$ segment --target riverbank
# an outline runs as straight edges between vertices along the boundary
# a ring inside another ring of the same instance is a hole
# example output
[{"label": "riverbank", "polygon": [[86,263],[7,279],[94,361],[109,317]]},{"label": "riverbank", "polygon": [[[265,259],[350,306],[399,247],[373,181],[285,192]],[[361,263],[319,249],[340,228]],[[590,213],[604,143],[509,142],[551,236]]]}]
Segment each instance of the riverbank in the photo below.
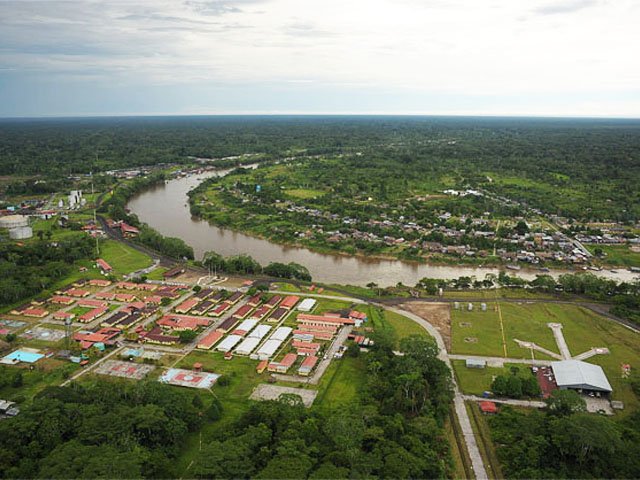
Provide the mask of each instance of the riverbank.
[{"label": "riverbank", "polygon": [[[466,276],[482,279],[488,274],[498,275],[502,269],[497,267],[477,266],[439,265],[388,259],[381,259],[364,256],[325,254],[314,252],[308,249],[289,245],[280,245],[239,232],[210,225],[207,221],[193,217],[188,206],[188,192],[213,175],[223,175],[230,170],[220,170],[182,177],[152,187],[133,197],[127,206],[140,220],[164,235],[182,238],[188,244],[193,247],[196,258],[201,258],[205,251],[215,251],[224,256],[249,254],[264,264],[276,262],[286,263],[293,262],[306,266],[315,281],[330,284],[345,284],[363,286],[373,281],[382,286],[392,286],[400,282],[406,285],[415,285],[421,278],[453,279]],[[622,270],[614,274],[608,271],[592,272],[598,276],[619,281],[631,282],[636,275]],[[523,269],[519,271],[505,270],[511,275],[515,275],[531,281],[541,271]],[[564,273],[572,273],[567,270],[551,270],[550,275],[556,277]]]}]

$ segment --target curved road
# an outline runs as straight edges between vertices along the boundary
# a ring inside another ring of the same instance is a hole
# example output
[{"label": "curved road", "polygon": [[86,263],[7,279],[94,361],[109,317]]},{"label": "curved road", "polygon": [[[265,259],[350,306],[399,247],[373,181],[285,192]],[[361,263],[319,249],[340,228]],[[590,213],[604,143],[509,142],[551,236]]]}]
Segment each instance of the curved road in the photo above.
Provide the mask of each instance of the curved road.
[{"label": "curved road", "polygon": [[447,364],[452,373],[452,381],[454,389],[454,406],[466,444],[468,453],[472,463],[471,467],[477,480],[487,480],[488,476],[482,459],[465,405],[465,399],[458,387],[448,353],[446,349],[445,343],[439,331],[432,325],[422,318],[408,311],[374,302],[370,302],[371,305],[383,308],[411,319],[426,330],[436,341],[439,351],[438,357]]}]

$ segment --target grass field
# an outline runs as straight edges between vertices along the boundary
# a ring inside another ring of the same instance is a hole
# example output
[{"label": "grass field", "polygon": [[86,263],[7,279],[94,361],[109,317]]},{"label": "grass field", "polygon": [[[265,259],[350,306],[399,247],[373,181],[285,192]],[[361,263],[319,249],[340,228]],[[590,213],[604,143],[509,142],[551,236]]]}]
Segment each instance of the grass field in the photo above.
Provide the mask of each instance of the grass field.
[{"label": "grass field", "polygon": [[286,195],[294,198],[305,199],[313,199],[321,196],[325,194],[326,192],[319,190],[298,188],[296,189],[288,189],[284,191]]},{"label": "grass field", "polygon": [[[481,311],[478,304],[474,304],[474,309],[470,312],[466,310],[466,304],[459,309],[452,309],[452,353],[483,355],[505,357],[504,353],[500,320],[495,303],[487,303],[487,312]],[[551,329],[545,325],[549,322],[555,322],[554,318],[549,316],[544,308],[546,304],[506,303],[502,302],[500,306],[502,313],[504,332],[506,343],[507,357],[516,358],[531,358],[531,352],[518,346],[514,339],[525,341],[532,341],[540,346],[557,353],[558,351]],[[550,359],[549,357],[539,352],[535,352],[535,358]],[[563,305],[570,310],[577,308],[570,305]],[[468,338],[476,338],[475,342],[464,341]]]},{"label": "grass field", "polygon": [[152,259],[146,255],[122,243],[112,240],[107,240],[100,244],[100,257],[112,266],[116,274],[126,274],[148,267],[152,264]]},{"label": "grass field", "polygon": [[[501,303],[507,348],[508,358],[530,358],[530,351],[519,347],[512,338],[533,342],[554,352],[558,352],[551,330],[545,325],[550,322],[560,323],[571,354],[575,356],[594,347],[607,347],[610,351],[610,355],[601,355],[589,358],[588,362],[602,366],[613,388],[613,399],[621,400],[631,409],[640,408],[640,403],[621,374],[621,364],[628,363],[635,369],[640,369],[640,335],[583,307],[569,304],[538,303],[533,304]],[[493,304],[488,303],[488,312],[480,312],[476,307],[473,312],[452,310],[452,353],[494,356],[503,356],[502,341],[499,318]],[[486,384],[486,380],[477,379],[477,384],[471,383],[471,388],[478,390],[480,385]],[[464,342],[465,337],[477,337],[477,343]],[[535,352],[535,358],[548,359],[545,355]],[[460,323],[468,323],[472,325],[464,327]]]},{"label": "grass field", "polygon": [[[0,366],[0,377],[9,379],[6,385],[0,388],[0,398],[18,402],[29,401],[40,391],[49,386],[59,385],[70,375],[79,368],[79,365],[52,358],[44,358],[37,362],[33,371],[27,367],[13,366]],[[21,387],[13,387],[12,382],[14,375],[19,372],[22,373],[23,383]]]},{"label": "grass field", "polygon": [[463,393],[467,394],[480,395],[485,391],[489,391],[494,378],[499,375],[507,375],[511,373],[511,367],[518,368],[518,375],[523,377],[532,375],[529,366],[522,364],[505,364],[503,368],[487,367],[483,369],[467,368],[464,360],[452,360],[452,366],[459,386]]},{"label": "grass field", "polygon": [[324,409],[331,409],[351,404],[357,400],[360,389],[364,384],[366,380],[365,363],[363,358],[343,357],[342,359],[333,361],[328,369],[323,376],[318,387],[319,392],[314,405]]},{"label": "grass field", "polygon": [[590,252],[595,253],[595,248],[600,248],[606,255],[601,262],[608,265],[628,267],[633,266],[640,267],[640,253],[631,251],[628,245],[586,245]]}]

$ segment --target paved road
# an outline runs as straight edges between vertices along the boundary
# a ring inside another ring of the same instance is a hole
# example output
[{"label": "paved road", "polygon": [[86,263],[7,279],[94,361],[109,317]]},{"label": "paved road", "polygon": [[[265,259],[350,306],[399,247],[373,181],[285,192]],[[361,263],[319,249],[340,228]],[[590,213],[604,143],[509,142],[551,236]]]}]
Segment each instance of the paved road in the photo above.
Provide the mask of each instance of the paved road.
[{"label": "paved road", "polygon": [[345,326],[340,331],[332,343],[325,356],[320,362],[313,376],[309,377],[306,377],[298,375],[288,375],[274,374],[273,376],[277,379],[282,381],[313,384],[314,385],[318,384],[322,376],[334,358],[334,356],[347,339],[353,328],[352,326]]},{"label": "paved road", "polygon": [[[546,403],[542,401],[527,400],[505,399],[496,398],[492,398],[488,400],[495,403],[524,407],[533,408],[546,408]],[[483,401],[487,401],[488,399],[480,397],[473,395],[462,395],[463,399],[469,401],[474,401],[478,402]]]},{"label": "paved road", "polygon": [[539,365],[549,365],[553,362],[549,360],[532,359],[514,358],[497,357],[485,356],[469,355],[459,354],[449,354],[449,359],[456,360],[464,360],[468,359],[483,360],[489,363],[495,364],[514,363],[518,364]]},{"label": "paved road", "polygon": [[375,303],[371,305],[379,306],[409,318],[424,328],[436,341],[439,351],[438,357],[448,365],[452,372],[452,381],[454,389],[454,406],[472,465],[472,467],[476,480],[486,480],[488,477],[476,440],[464,402],[465,399],[460,390],[453,374],[450,358],[446,349],[444,340],[438,330],[428,322],[422,318],[408,311]]}]

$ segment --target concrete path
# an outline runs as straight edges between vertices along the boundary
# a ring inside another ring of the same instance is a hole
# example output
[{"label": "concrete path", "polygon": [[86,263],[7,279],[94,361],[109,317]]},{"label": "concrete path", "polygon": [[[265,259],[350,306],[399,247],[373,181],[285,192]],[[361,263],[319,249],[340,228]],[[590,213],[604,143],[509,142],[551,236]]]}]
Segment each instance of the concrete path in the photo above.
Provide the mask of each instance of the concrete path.
[{"label": "concrete path", "polygon": [[325,354],[325,358],[322,359],[318,365],[315,372],[311,377],[307,377],[296,375],[273,374],[273,377],[281,381],[300,383],[305,383],[314,385],[318,384],[322,376],[334,358],[334,356],[347,339],[353,328],[352,326],[345,326],[340,331]]},{"label": "concrete path", "polygon": [[504,399],[494,398],[489,399],[480,397],[473,395],[462,395],[463,399],[469,401],[479,402],[484,401],[489,401],[500,404],[504,404],[523,407],[534,408],[546,408],[546,403],[541,401],[529,400]]},{"label": "concrete path", "polygon": [[72,376],[61,384],[60,386],[65,386],[67,385],[81,376],[92,370],[94,370],[97,366],[101,364],[113,356],[119,353],[123,349],[120,347],[115,349],[111,352],[94,363],[85,367]]},{"label": "concrete path", "polygon": [[464,360],[468,359],[485,360],[488,364],[492,364],[498,366],[502,366],[506,363],[511,363],[533,365],[549,365],[553,362],[549,360],[530,359],[512,358],[481,356],[474,355],[454,354],[449,354],[449,358],[453,360]]},{"label": "concrete path", "polygon": [[571,354],[563,334],[562,329],[563,328],[562,324],[556,323],[548,323],[547,326],[552,329],[553,334],[557,345],[562,357],[562,359],[567,360],[572,359]]},{"label": "concrete path", "polygon": [[558,360],[563,360],[564,358],[560,355],[547,349],[540,346],[532,342],[522,341],[517,339],[513,339],[520,347],[537,351],[547,355]]},{"label": "concrete path", "polygon": [[447,364],[452,373],[452,381],[454,389],[454,406],[465,442],[469,456],[471,460],[471,467],[477,480],[487,480],[488,476],[474,435],[469,416],[464,403],[464,398],[457,384],[451,365],[450,358],[447,352],[444,341],[439,331],[432,325],[422,318],[408,311],[371,302],[372,305],[381,307],[398,314],[408,317],[426,330],[436,341],[439,351],[438,357]]},{"label": "concrete path", "polygon": [[610,352],[608,348],[604,347],[599,347],[601,348],[593,348],[574,357],[572,358],[575,360],[584,360],[592,357],[598,355],[602,355],[609,354]]}]

